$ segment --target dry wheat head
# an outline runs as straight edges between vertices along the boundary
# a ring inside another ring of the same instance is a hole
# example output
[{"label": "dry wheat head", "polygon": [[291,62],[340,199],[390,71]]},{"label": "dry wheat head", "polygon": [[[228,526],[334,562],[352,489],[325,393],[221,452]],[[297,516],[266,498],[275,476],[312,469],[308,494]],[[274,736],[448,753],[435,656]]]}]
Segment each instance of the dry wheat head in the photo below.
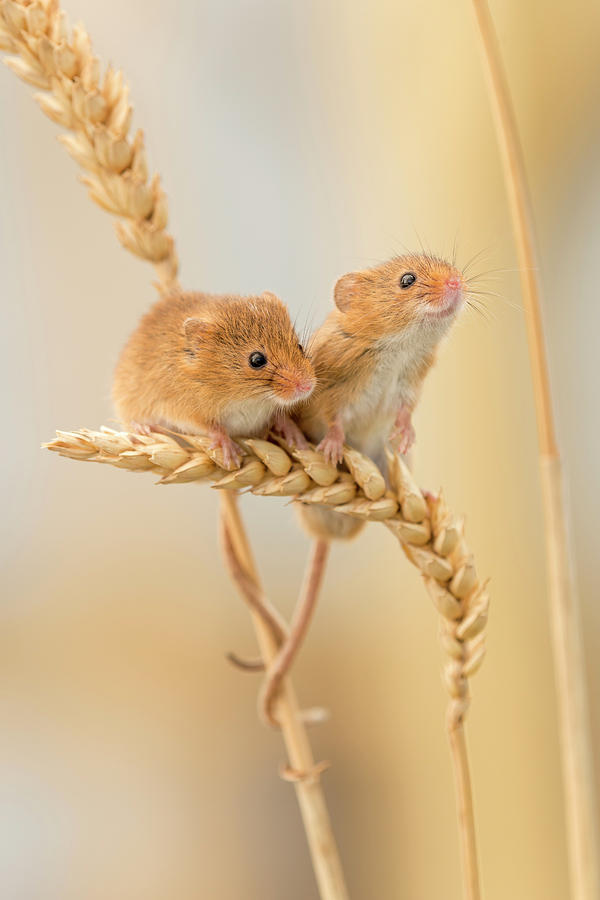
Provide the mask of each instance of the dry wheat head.
[{"label": "dry wheat head", "polygon": [[86,173],[82,179],[94,201],[120,219],[116,224],[117,235],[124,247],[136,255],[152,262],[158,275],[158,288],[163,294],[176,289],[178,265],[173,239],[166,231],[168,216],[167,200],[157,175],[149,176],[143,134],[139,130],[132,139],[128,136],[132,117],[128,86],[124,82],[122,73],[109,66],[102,76],[99,59],[93,55],[90,38],[81,24],[70,29],[64,12],[60,10],[57,0],[1,0],[0,5],[0,49],[10,54],[5,60],[6,65],[22,79],[42,90],[35,98],[46,115],[72,133],[59,136],[59,140]]}]

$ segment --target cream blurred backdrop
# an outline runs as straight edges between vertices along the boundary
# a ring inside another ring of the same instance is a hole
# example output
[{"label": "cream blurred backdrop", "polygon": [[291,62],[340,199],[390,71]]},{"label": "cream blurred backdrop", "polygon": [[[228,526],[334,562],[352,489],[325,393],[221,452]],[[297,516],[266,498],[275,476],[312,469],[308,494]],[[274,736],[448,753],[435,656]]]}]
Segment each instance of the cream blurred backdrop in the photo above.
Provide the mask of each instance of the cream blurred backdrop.
[{"label": "cream blurred backdrop", "polygon": [[[427,385],[417,419],[419,479],[433,489],[443,484],[452,508],[468,512],[468,534],[481,572],[494,579],[487,660],[476,680],[468,727],[486,900],[565,900],[567,879],[532,398],[511,231],[469,2],[312,2],[64,0],[72,20],[84,20],[102,59],[123,66],[132,86],[136,122],[146,130],[151,163],[164,177],[186,286],[214,291],[277,291],[303,323],[319,324],[327,311],[335,276],[423,242],[446,254],[457,238],[459,262],[483,249],[482,269],[503,269],[491,285],[507,302],[489,299],[490,320],[466,312]],[[249,619],[217,559],[216,496],[204,486],[154,488],[151,478],[63,460],[37,449],[58,428],[110,422],[110,376],[121,344],[154,296],[151,269],[119,248],[108,216],[92,206],[29,89],[0,70],[0,264],[2,275],[2,511],[0,877],[5,900],[305,899],[317,897],[293,790],[277,778],[282,741],[256,723],[256,680],[226,666],[225,651],[255,652]],[[461,892],[452,777],[446,744],[436,616],[416,576],[385,529],[374,526],[353,545],[336,548],[312,632],[294,675],[303,703],[329,706],[333,720],[312,733],[317,756],[334,762],[324,782],[353,898],[459,900]],[[598,565],[600,438],[597,415],[598,332],[597,249],[600,230],[598,8],[586,3],[513,2],[492,3],[518,111],[537,218],[549,344],[561,444],[568,463],[596,751],[600,745]],[[251,498],[243,504],[271,597],[290,612],[308,546],[284,503]]]}]

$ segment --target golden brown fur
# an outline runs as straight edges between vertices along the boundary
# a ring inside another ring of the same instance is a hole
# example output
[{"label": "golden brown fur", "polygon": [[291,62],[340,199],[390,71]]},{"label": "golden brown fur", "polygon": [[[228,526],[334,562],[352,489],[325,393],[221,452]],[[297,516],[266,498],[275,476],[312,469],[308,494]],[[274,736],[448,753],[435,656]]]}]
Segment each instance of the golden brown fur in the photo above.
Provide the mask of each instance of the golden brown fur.
[{"label": "golden brown fur", "polygon": [[[300,347],[285,305],[273,294],[249,297],[207,295],[199,293],[179,293],[158,301],[143,318],[122,352],[115,374],[113,396],[117,412],[123,422],[193,431],[222,427],[231,435],[256,434],[265,429],[276,412],[291,405],[303,388],[306,396],[315,382],[311,364]],[[263,352],[268,360],[263,369],[252,369],[249,364],[250,353]]]},{"label": "golden brown fur", "polygon": [[[410,419],[426,375],[432,364],[440,341],[451,325],[462,302],[463,279],[461,273],[444,260],[423,254],[407,254],[370,269],[343,276],[336,284],[334,296],[336,306],[312,340],[311,355],[317,377],[317,388],[298,416],[301,426],[311,440],[322,441],[321,448],[334,459],[340,452],[343,439],[384,466],[383,449],[395,424],[408,434],[402,452],[410,446],[414,433]],[[346,536],[347,528],[336,513],[307,507],[305,517],[313,523],[312,532],[317,535]],[[402,288],[401,278],[409,273],[415,277],[414,283]]]}]

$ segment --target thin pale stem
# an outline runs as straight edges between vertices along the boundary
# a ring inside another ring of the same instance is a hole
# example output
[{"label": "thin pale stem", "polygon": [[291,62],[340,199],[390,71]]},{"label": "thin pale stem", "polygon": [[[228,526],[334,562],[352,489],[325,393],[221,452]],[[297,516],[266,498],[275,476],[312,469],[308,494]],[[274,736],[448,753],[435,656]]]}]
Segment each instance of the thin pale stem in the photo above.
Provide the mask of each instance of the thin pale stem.
[{"label": "thin pale stem", "polygon": [[[320,767],[316,766],[296,698],[289,678],[284,678],[276,703],[276,715],[281,727],[289,758],[290,768],[295,777],[294,785],[301,811],[321,900],[349,900],[339,856],[319,778]],[[236,495],[229,492],[222,492],[222,510],[234,552],[242,568],[262,594],[258,574],[239,512]],[[278,637],[256,607],[250,608],[262,657],[269,666],[276,658],[279,647]]]},{"label": "thin pale stem", "polygon": [[557,690],[572,897],[576,900],[596,900],[600,895],[600,864],[598,854],[598,832],[583,647],[575,581],[574,566],[568,542],[568,512],[563,493],[561,465],[556,441],[550,382],[543,329],[540,285],[536,263],[532,211],[518,130],[492,19],[485,0],[473,0],[488,81],[490,101],[494,114],[519,261],[537,419],[543,499],[554,661]]},{"label": "thin pale stem", "polygon": [[304,640],[314,612],[324,574],[330,546],[330,542],[319,538],[314,542],[307,568],[306,575],[290,627],[289,634],[282,644],[274,661],[269,667],[261,697],[262,716],[271,724],[278,725],[272,709],[283,679],[290,670]]},{"label": "thin pale stem", "polygon": [[449,738],[456,785],[457,808],[464,886],[464,892],[465,900],[480,900],[480,890],[472,793],[467,748],[463,723],[449,727]]},{"label": "thin pale stem", "polygon": [[[279,615],[264,596],[259,584],[255,581],[255,577],[245,570],[235,547],[231,524],[227,516],[222,516],[222,543],[223,554],[231,575],[251,610],[259,615],[266,626],[272,633],[278,644],[283,642],[287,633],[286,627]],[[252,662],[248,663],[239,659],[235,654],[229,654],[231,660],[237,665],[250,669],[258,668],[258,663]]]}]

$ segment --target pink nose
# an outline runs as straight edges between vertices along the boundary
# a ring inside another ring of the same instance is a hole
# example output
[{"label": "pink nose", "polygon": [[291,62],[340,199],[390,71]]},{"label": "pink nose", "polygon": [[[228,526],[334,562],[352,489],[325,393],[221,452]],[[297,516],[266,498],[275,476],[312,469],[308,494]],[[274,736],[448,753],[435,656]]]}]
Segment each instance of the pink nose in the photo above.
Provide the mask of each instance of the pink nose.
[{"label": "pink nose", "polygon": [[296,380],[296,388],[299,393],[308,393],[313,390],[314,382],[308,379],[304,379],[302,380]]},{"label": "pink nose", "polygon": [[462,286],[462,281],[457,278],[448,278],[445,283],[446,287],[452,290],[459,290]]}]

